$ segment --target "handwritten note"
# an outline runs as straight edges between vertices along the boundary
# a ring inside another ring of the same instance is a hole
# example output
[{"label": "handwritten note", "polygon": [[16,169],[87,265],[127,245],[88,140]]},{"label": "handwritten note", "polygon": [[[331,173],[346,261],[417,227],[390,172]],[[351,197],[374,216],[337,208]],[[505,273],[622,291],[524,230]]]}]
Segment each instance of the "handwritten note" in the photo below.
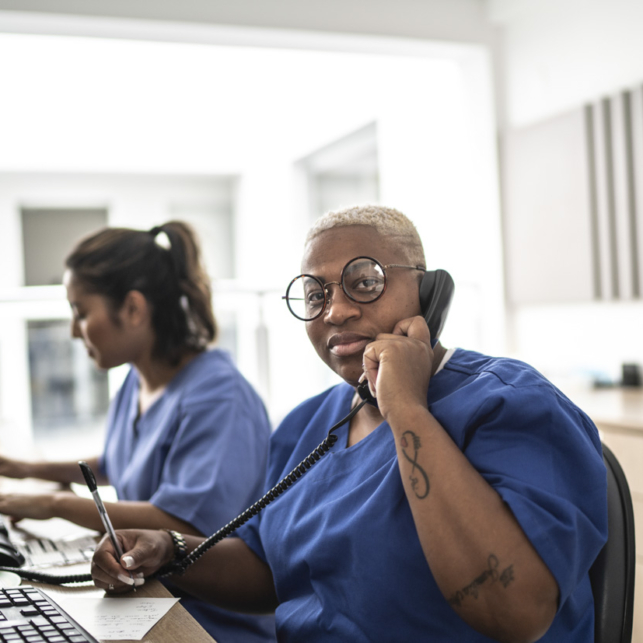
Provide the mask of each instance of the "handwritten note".
[{"label": "handwritten note", "polygon": [[100,598],[78,597],[72,598],[57,596],[58,600],[63,608],[85,629],[100,640],[141,640],[150,629],[160,620],[179,599],[175,598],[138,598],[134,597],[120,598]]}]

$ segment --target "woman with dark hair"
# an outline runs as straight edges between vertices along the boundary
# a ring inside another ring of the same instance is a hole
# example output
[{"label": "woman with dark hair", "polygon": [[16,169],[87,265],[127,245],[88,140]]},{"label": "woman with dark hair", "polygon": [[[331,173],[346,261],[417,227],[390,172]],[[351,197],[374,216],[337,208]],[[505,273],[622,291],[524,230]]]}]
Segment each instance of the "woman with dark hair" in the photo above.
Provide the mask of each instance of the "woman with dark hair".
[{"label": "woman with dark hair", "polygon": [[[72,312],[72,335],[83,340],[89,355],[102,370],[128,363],[133,365],[110,407],[103,455],[87,459],[100,483],[115,486],[119,502],[105,504],[115,527],[166,529],[197,535],[213,533],[260,495],[266,468],[270,424],[260,398],[222,350],[207,348],[217,336],[209,280],[202,266],[195,233],[184,222],[172,221],[148,231],[107,227],[80,242],[66,259],[65,285]],[[89,528],[104,531],[93,501],[65,490],[34,495],[0,494],[0,511],[15,520],[60,517]],[[210,633],[220,641],[265,641],[274,638],[273,617],[251,617],[228,613],[188,598],[184,604]],[[37,478],[63,483],[84,482],[77,462],[30,462],[0,458],[0,475],[15,478]]]}]

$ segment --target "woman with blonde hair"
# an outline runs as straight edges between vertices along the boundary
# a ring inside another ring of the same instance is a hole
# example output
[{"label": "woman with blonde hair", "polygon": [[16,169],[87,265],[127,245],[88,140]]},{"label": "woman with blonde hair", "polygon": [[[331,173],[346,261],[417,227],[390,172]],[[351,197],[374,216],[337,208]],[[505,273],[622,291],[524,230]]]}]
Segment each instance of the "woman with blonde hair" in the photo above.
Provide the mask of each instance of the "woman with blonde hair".
[{"label": "woman with blonde hair", "polygon": [[[276,611],[277,638],[282,643],[344,641],[355,643],[414,641],[585,643],[594,639],[594,606],[588,571],[605,542],[607,533],[606,480],[598,432],[590,420],[535,369],[517,360],[491,357],[463,349],[446,349],[428,328],[422,288],[434,275],[426,273],[422,245],[413,224],[399,212],[379,206],[355,208],[325,216],[308,235],[300,273],[291,283],[285,295],[290,311],[301,321],[318,356],[345,381],[296,406],[272,436],[268,479],[273,488],[249,513],[259,512],[230,537],[207,549],[200,537],[184,536],[189,558],[181,559],[165,531],[117,531],[125,555],[119,558],[105,537],[94,555],[92,573],[97,586],[116,593],[130,589],[126,573],[169,573],[185,589],[221,606],[244,611]],[[365,381],[377,404],[362,403]]]}]

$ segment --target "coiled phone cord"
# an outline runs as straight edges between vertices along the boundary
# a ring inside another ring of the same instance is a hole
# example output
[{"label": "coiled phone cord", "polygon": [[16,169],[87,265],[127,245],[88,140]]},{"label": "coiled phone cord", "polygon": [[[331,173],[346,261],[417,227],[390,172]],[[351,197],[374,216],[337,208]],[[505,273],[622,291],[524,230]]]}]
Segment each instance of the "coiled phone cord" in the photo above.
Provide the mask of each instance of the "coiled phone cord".
[{"label": "coiled phone cord", "polygon": [[351,420],[364,405],[367,400],[363,400],[351,410],[349,414],[329,429],[327,436],[311,453],[256,502],[227,524],[205,540],[183,559],[172,562],[157,571],[154,575],[160,577],[164,577],[175,574],[183,574],[189,566],[195,562],[212,547],[226,537],[230,535],[251,518],[256,515],[269,504],[275,500],[299,479],[303,475],[324,455],[332,448],[338,439],[334,431]]},{"label": "coiled phone cord", "polygon": [[[328,433],[322,442],[303,460],[261,498],[224,526],[205,540],[183,559],[171,562],[155,572],[152,576],[161,578],[177,574],[183,574],[187,568],[204,555],[209,549],[232,533],[276,499],[290,487],[332,448],[339,438],[333,432],[351,420],[367,402],[363,400],[351,410],[349,414],[329,429]],[[0,567],[0,571],[12,572],[27,580],[49,584],[60,585],[83,583],[92,581],[92,574],[61,575],[44,573],[33,570],[9,567]]]}]

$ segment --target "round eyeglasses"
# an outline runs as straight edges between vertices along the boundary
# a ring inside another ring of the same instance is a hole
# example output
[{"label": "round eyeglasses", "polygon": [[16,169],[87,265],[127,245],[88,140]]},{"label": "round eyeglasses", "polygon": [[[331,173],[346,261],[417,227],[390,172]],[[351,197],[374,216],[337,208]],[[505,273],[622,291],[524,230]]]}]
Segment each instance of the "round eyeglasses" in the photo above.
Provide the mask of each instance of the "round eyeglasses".
[{"label": "round eyeglasses", "polygon": [[376,302],[384,294],[387,284],[386,269],[393,268],[402,268],[425,271],[423,266],[392,264],[383,265],[374,258],[366,256],[360,256],[349,261],[343,268],[339,282],[330,282],[324,283],[318,278],[312,275],[304,274],[298,276],[291,281],[284,297],[290,311],[295,317],[303,321],[311,321],[321,316],[331,300],[331,296],[328,286],[333,285],[339,285],[347,297],[353,301],[364,304]]}]

